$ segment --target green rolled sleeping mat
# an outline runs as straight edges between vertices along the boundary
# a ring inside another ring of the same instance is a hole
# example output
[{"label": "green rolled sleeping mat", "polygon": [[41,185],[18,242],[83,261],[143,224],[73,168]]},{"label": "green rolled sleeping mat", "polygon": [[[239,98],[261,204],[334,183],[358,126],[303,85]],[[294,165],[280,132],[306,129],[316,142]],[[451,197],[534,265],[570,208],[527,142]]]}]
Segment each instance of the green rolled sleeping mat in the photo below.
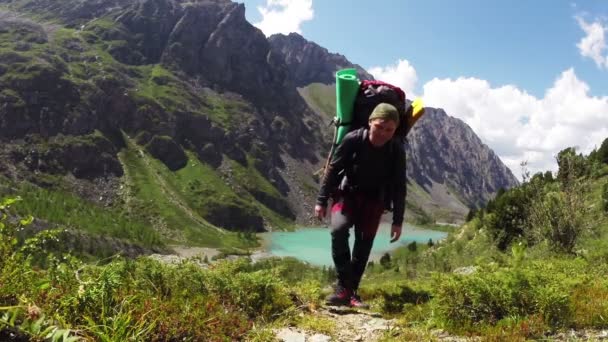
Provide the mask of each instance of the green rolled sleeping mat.
[{"label": "green rolled sleeping mat", "polygon": [[338,123],[337,130],[335,137],[334,145],[339,145],[343,138],[349,131],[349,124],[351,123],[355,98],[358,92],[360,83],[357,74],[356,69],[350,68],[337,71],[336,76],[336,117]]}]

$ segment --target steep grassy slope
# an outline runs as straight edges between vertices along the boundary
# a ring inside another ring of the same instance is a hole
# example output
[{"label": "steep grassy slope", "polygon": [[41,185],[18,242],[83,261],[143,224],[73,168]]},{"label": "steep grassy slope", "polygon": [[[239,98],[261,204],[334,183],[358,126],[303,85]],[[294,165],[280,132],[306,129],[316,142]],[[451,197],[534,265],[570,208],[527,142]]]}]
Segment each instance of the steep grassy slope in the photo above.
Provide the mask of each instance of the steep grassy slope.
[{"label": "steep grassy slope", "polygon": [[[177,171],[173,172],[130,140],[127,148],[121,152],[121,160],[125,166],[125,182],[128,189],[124,192],[125,204],[129,209],[143,216],[170,240],[174,243],[221,247],[250,247],[256,245],[255,241],[238,240],[236,233],[229,232],[209,222],[205,217],[216,218],[225,225],[229,225],[231,216],[251,214],[254,221],[254,214],[261,213],[265,220],[265,225],[284,229],[292,226],[288,221],[256,201],[254,197],[241,186],[230,186],[219,175],[217,171],[201,161],[192,153],[188,153],[187,166]],[[237,184],[257,184],[247,179],[257,176],[258,184],[266,180],[255,171],[250,169],[242,178],[237,177]],[[267,183],[267,189],[277,191]],[[253,226],[249,231],[255,231]],[[240,165],[236,162],[231,165]]]},{"label": "steep grassy slope", "polygon": [[[106,17],[92,19],[77,27],[29,13],[30,19],[12,12],[0,12],[0,100],[6,104],[1,114],[6,119],[0,131],[5,142],[0,153],[2,160],[0,172],[8,176],[0,178],[7,194],[20,195],[27,200],[28,210],[51,225],[57,224],[99,235],[105,235],[151,246],[161,246],[174,243],[221,247],[249,247],[257,243],[243,238],[243,232],[259,231],[265,227],[276,229],[290,229],[293,218],[285,197],[267,177],[272,164],[268,152],[247,140],[249,150],[236,146],[237,130],[255,117],[252,105],[236,94],[223,94],[190,82],[160,64],[130,65],[119,62],[113,57],[128,41],[117,39],[126,35],[126,27]],[[46,14],[52,19],[55,9],[62,13],[70,9],[63,4]],[[78,202],[78,196],[86,198],[75,209],[67,203]],[[21,8],[21,3],[11,2],[5,9]],[[18,185],[22,182],[29,183],[27,190]],[[127,136],[136,137],[139,144]]]},{"label": "steep grassy slope", "polygon": [[299,92],[309,105],[312,108],[324,117],[330,120],[335,116],[336,102],[335,85],[328,85],[320,83],[313,83],[305,87],[299,88]]}]

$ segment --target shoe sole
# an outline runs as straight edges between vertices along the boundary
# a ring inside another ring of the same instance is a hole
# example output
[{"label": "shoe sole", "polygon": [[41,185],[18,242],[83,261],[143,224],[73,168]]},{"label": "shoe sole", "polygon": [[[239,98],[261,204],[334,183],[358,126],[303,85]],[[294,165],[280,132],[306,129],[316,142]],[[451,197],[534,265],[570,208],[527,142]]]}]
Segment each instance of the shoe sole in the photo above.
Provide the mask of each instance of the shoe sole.
[{"label": "shoe sole", "polygon": [[331,306],[350,306],[350,305],[349,301],[326,301],[325,304]]}]

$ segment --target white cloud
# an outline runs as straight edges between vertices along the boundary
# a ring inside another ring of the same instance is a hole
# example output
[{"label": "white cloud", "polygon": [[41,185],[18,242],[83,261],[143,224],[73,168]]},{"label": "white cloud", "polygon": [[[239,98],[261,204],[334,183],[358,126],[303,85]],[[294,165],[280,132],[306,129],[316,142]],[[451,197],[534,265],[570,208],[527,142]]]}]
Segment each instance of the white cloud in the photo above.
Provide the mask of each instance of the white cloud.
[{"label": "white cloud", "polygon": [[466,122],[487,145],[494,150],[517,177],[521,176],[520,162],[528,161],[528,168],[532,173],[549,170],[556,171],[555,157],[559,151],[567,147],[577,147],[579,152],[586,153],[599,146],[603,140],[608,137],[608,96],[594,97],[589,95],[589,85],[578,79],[573,69],[568,69],[560,74],[551,88],[547,90],[543,98],[537,98],[511,85],[492,87],[487,81],[473,78],[443,79],[433,79],[424,85],[424,101],[427,106],[444,108],[449,115],[459,118]]},{"label": "white cloud", "polygon": [[400,59],[396,64],[383,67],[373,67],[368,69],[368,72],[374,76],[374,78],[390,83],[399,87],[405,91],[407,98],[412,99],[416,97],[413,92],[418,80],[416,71],[409,61]]},{"label": "white cloud", "polygon": [[313,19],[314,15],[314,11],[312,5],[312,0],[267,0],[265,5],[256,7],[262,16],[261,21],[253,24],[257,27],[267,36],[278,33],[288,34],[292,32],[301,33],[301,24],[306,21]]},{"label": "white cloud", "polygon": [[608,55],[605,54],[606,46],[605,34],[608,28],[604,27],[601,22],[597,21],[592,23],[588,23],[580,17],[577,17],[578,25],[582,28],[586,35],[577,45],[582,56],[593,59],[596,64],[599,68],[608,68]]}]

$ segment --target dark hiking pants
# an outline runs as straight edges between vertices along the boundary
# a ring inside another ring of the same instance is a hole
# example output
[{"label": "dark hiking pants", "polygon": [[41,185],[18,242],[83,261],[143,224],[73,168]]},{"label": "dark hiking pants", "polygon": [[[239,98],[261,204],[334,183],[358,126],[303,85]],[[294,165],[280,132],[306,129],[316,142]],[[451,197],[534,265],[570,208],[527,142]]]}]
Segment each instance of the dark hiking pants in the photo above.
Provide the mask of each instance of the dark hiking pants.
[{"label": "dark hiking pants", "polygon": [[[332,206],[331,215],[332,256],[336,268],[338,279],[338,285],[356,291],[358,287],[366,266],[384,207],[383,202],[375,198],[371,199],[357,194],[342,195],[342,199]],[[352,254],[350,250],[349,241],[350,229],[354,226],[355,239]]]}]

